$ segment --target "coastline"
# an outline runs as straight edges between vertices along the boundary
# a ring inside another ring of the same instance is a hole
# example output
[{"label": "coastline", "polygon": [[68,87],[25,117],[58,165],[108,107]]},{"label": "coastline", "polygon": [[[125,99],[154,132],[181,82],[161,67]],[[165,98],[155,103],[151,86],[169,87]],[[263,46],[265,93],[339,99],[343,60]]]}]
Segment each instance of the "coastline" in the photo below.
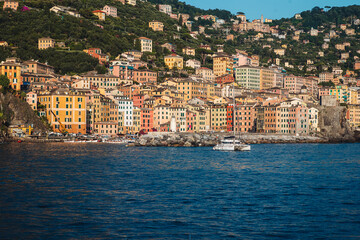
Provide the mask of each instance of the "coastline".
[{"label": "coastline", "polygon": [[[192,133],[150,133],[142,136],[133,143],[127,145],[130,147],[210,147],[214,146],[220,142],[224,137],[231,136],[231,134],[227,133],[200,134]],[[313,143],[329,144],[330,143],[351,143],[360,142],[359,139],[355,140],[354,139],[350,140],[325,138],[317,136],[301,136],[278,134],[268,134],[250,133],[246,133],[241,135],[240,139],[247,144],[290,144]]]},{"label": "coastline", "polygon": [[[211,147],[217,145],[224,137],[233,136],[229,133],[183,133],[161,132],[151,132],[138,138],[132,143],[127,144],[128,147]],[[240,136],[241,141],[247,144],[291,144],[314,143],[326,144],[337,143],[355,143],[360,142],[360,138],[332,138],[317,136],[300,136],[284,134],[274,134],[252,133],[242,133]],[[28,137],[24,138],[4,138],[0,139],[0,143],[16,143],[20,141],[22,143],[64,143],[71,142],[76,143],[77,141],[82,142],[75,138],[33,138]]]}]

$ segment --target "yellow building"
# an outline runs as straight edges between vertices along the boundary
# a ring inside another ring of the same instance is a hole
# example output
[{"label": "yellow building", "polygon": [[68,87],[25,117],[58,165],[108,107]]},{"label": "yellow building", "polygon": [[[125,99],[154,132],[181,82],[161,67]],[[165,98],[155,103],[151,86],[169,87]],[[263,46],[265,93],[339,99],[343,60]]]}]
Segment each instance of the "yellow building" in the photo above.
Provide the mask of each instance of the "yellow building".
[{"label": "yellow building", "polygon": [[51,38],[47,37],[48,38],[42,38],[38,39],[38,49],[41,50],[47,49],[50,48],[54,48],[55,46],[55,40]]},{"label": "yellow building", "polygon": [[183,100],[189,100],[195,98],[201,98],[206,99],[207,97],[207,86],[202,82],[195,81],[191,79],[185,79],[187,80],[179,81],[177,84],[177,88],[178,92],[185,94],[185,99]]},{"label": "yellow building", "polygon": [[38,102],[45,106],[46,116],[54,131],[59,132],[63,131],[62,126],[65,127],[68,133],[77,133],[86,134],[86,99],[85,95],[79,92],[75,91],[74,92],[67,89],[57,89],[48,94],[42,95],[38,95]]},{"label": "yellow building", "polygon": [[134,107],[133,112],[133,125],[131,133],[134,134],[139,133],[141,129],[141,110],[140,108]]},{"label": "yellow building", "polygon": [[349,89],[349,102],[347,103],[352,104],[360,104],[360,102],[358,100],[359,94],[358,90],[354,89]]},{"label": "yellow building", "polygon": [[348,117],[349,123],[351,127],[360,128],[360,105],[348,105]]},{"label": "yellow building", "polygon": [[273,70],[272,70],[268,68],[261,68],[260,71],[260,90],[267,89],[274,87],[274,74]]},{"label": "yellow building", "polygon": [[20,64],[16,58],[7,58],[5,62],[1,62],[0,65],[0,75],[4,75],[7,76],[10,81],[10,84],[11,88],[18,91],[21,90],[22,80],[21,74],[23,65],[21,63]]},{"label": "yellow building", "polygon": [[210,116],[211,130],[218,132],[222,132],[222,131],[226,132],[227,128],[227,109],[226,105],[212,105],[210,109]]},{"label": "yellow building", "polygon": [[193,126],[193,131],[196,132],[204,132],[210,130],[210,109],[207,107],[200,107],[197,105],[189,105],[187,106],[188,110],[189,110],[194,113]]},{"label": "yellow building", "polygon": [[162,22],[156,21],[151,21],[153,22],[149,22],[149,27],[153,29],[153,31],[160,31],[162,32],[164,28],[164,24]]},{"label": "yellow building", "polygon": [[106,15],[107,14],[103,11],[100,10],[96,10],[92,12],[94,15],[98,17],[100,21],[105,21]]},{"label": "yellow building", "polygon": [[173,69],[175,67],[180,70],[183,69],[183,57],[180,56],[176,54],[172,54],[164,57],[165,64],[169,69]]},{"label": "yellow building", "polygon": [[182,49],[183,54],[188,55],[195,56],[195,52],[196,53],[194,48],[188,47]]},{"label": "yellow building", "polygon": [[221,76],[227,74],[233,74],[233,63],[231,57],[225,53],[217,53],[213,58],[213,71],[215,76]]},{"label": "yellow building", "polygon": [[336,88],[331,88],[329,92],[329,95],[336,96],[336,99],[341,103],[348,103],[350,94],[349,95],[348,86],[346,85],[338,85],[334,87]]}]

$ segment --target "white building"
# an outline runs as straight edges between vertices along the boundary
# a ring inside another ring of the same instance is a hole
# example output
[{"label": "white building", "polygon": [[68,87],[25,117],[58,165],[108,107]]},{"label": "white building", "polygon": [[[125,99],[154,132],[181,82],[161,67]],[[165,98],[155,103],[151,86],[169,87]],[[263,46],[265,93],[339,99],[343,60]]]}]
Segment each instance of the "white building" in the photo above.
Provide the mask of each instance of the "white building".
[{"label": "white building", "polygon": [[136,0],[126,0],[126,3],[133,6],[136,6]]},{"label": "white building", "polygon": [[171,14],[172,12],[172,6],[170,5],[163,4],[159,4],[159,11],[164,13],[167,14]]},{"label": "white building", "polygon": [[187,61],[186,62],[186,67],[190,67],[194,69],[200,68],[201,66],[200,61],[192,59],[191,59]]},{"label": "white building", "polygon": [[308,110],[309,116],[309,128],[310,132],[319,132],[320,130],[318,126],[318,116],[319,110],[315,108],[309,108],[309,112]]},{"label": "white building", "polygon": [[123,114],[123,121],[124,127],[132,127],[133,125],[133,101],[131,100],[126,99],[122,99],[120,100],[119,101],[119,115]]},{"label": "white building", "polygon": [[243,66],[235,68],[235,78],[236,82],[242,86],[242,87],[252,89],[260,89],[260,68],[256,67],[246,66]]},{"label": "white building", "polygon": [[200,75],[204,80],[213,81],[214,81],[215,77],[215,76],[212,69],[207,68],[203,67],[201,67],[196,69],[196,75]]},{"label": "white building", "polygon": [[140,42],[141,48],[141,52],[152,52],[152,40],[148,38],[144,37],[139,37],[141,38],[138,38]]}]

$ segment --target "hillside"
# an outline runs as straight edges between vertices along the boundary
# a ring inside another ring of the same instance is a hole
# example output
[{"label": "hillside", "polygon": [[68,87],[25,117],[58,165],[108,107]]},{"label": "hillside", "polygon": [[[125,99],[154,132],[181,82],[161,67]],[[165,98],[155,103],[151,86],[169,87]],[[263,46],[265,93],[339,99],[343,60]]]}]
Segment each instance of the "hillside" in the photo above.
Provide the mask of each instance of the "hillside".
[{"label": "hillside", "polygon": [[[230,54],[235,53],[237,49],[246,51],[250,56],[257,54],[260,58],[260,65],[267,66],[280,62],[279,66],[285,68],[287,72],[302,76],[316,75],[321,72],[331,70],[334,66],[338,66],[344,70],[354,70],[354,63],[360,56],[360,25],[355,25],[354,20],[360,18],[360,6],[337,7],[322,9],[317,7],[301,13],[302,19],[291,18],[276,20],[268,24],[275,29],[277,33],[269,32],[263,33],[259,36],[256,31],[235,32],[230,19],[235,18],[229,11],[216,9],[212,10],[203,10],[176,0],[150,0],[146,2],[138,1],[137,6],[124,5],[114,0],[31,0],[20,2],[20,8],[25,5],[30,7],[31,11],[3,11],[0,2],[0,29],[8,29],[0,32],[0,41],[6,41],[10,44],[10,48],[0,48],[0,61],[9,56],[16,56],[23,60],[36,59],[54,66],[57,74],[74,74],[92,70],[99,64],[96,60],[81,51],[91,47],[99,48],[113,59],[123,52],[135,48],[134,40],[139,37],[147,37],[153,39],[153,52],[145,54],[143,59],[151,62],[149,66],[155,70],[162,70],[164,66],[163,57],[172,52],[160,46],[165,43],[172,43],[176,48],[175,53],[182,55],[182,48],[189,46],[197,49],[196,59],[201,60],[200,44],[208,44],[213,50],[207,53],[215,53],[219,45],[224,45],[224,51]],[[184,25],[178,31],[179,21],[157,10],[156,4],[170,4],[174,13],[188,13],[193,23],[192,31],[198,31],[200,25],[205,27],[205,33],[192,37],[188,29]],[[118,18],[107,17],[105,21],[100,21],[92,14],[93,10],[101,9],[107,4],[114,6],[118,9]],[[42,37],[50,37],[59,42],[65,43],[66,48],[58,48],[40,51],[37,48],[37,40]],[[58,15],[48,10],[54,5],[60,5],[75,8],[83,17],[79,18],[66,15]],[[194,16],[211,14],[227,21],[218,28],[209,20],[199,19],[195,21]],[[147,24],[155,19],[164,23],[164,32],[154,32]],[[350,35],[346,34],[346,30],[339,28],[340,24],[347,24],[347,28],[352,28],[356,34]],[[227,42],[225,30],[234,35],[234,40]],[[276,55],[275,49],[286,49],[284,56]],[[212,68],[211,58],[207,58],[203,66]],[[310,35],[311,26],[319,32],[316,36]],[[343,51],[336,48],[336,44],[347,44]],[[336,34],[330,39],[329,34]],[[344,59],[342,54],[348,54]],[[185,61],[190,56],[184,56]],[[324,43],[330,45],[325,48]]]},{"label": "hillside", "polygon": [[[134,48],[134,39],[141,36],[149,37],[155,41],[155,52],[161,54],[162,50],[157,46],[167,42],[173,42],[173,33],[180,34],[181,38],[176,40],[175,44],[179,46],[192,45],[197,46],[199,41],[192,39],[185,27],[179,33],[176,29],[177,21],[165,14],[161,13],[149,3],[139,2],[137,6],[124,5],[115,1],[88,1],[82,4],[82,1],[29,1],[24,3],[33,10],[24,12],[19,11],[15,12],[11,11],[7,12],[0,10],[0,28],[9,30],[0,32],[0,39],[5,40],[15,48],[14,52],[16,56],[24,60],[31,59],[38,59],[41,61],[46,61],[51,65],[55,66],[57,72],[63,74],[72,72],[77,73],[92,70],[96,65],[96,61],[81,51],[84,49],[94,47],[101,48],[103,52],[109,54],[114,58],[121,53]],[[66,46],[70,47],[70,51],[65,51],[60,49],[41,51],[37,50],[37,42],[39,38],[48,36],[55,39],[58,42],[64,42]],[[118,8],[118,12],[119,18],[107,17],[106,21],[100,22],[90,11],[102,8],[104,5],[109,3]],[[61,3],[62,5],[76,8],[84,17],[80,18],[65,15],[59,16],[49,11],[50,7],[57,3]],[[148,27],[148,23],[153,20],[158,20],[163,22],[165,26],[165,32],[154,32]],[[8,49],[0,49],[0,61],[13,53]],[[103,29],[95,25],[96,24],[102,25]],[[61,60],[66,59],[65,63]]]}]

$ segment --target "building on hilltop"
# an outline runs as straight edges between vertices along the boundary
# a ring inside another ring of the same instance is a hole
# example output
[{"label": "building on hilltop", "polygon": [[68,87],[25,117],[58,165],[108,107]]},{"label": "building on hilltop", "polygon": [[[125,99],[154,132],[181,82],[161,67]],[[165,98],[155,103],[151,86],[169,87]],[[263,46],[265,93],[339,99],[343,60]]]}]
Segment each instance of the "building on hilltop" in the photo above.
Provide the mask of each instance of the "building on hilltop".
[{"label": "building on hilltop", "polygon": [[8,8],[13,10],[16,11],[19,5],[19,2],[14,0],[6,0],[4,1],[3,10],[4,10]]},{"label": "building on hilltop", "polygon": [[1,62],[0,65],[0,75],[5,75],[10,81],[10,87],[15,90],[20,91],[23,84],[22,76],[21,75],[23,71],[24,67],[24,66],[18,59],[14,58],[7,58],[6,61]]},{"label": "building on hilltop", "polygon": [[141,48],[141,52],[152,52],[152,40],[148,38],[144,37],[141,37],[137,39],[140,41]]},{"label": "building on hilltop", "polygon": [[183,57],[180,56],[176,54],[170,54],[172,55],[165,56],[164,59],[165,64],[169,69],[173,69],[175,67],[180,70],[183,69]]},{"label": "building on hilltop", "polygon": [[213,67],[214,75],[217,76],[221,76],[225,74],[233,74],[233,62],[231,57],[225,53],[217,53],[217,54],[213,56]]},{"label": "building on hilltop", "polygon": [[170,5],[163,4],[159,4],[158,7],[160,12],[162,12],[166,14],[171,14],[172,12],[172,6]]},{"label": "building on hilltop", "polygon": [[104,64],[109,61],[109,56],[105,54],[102,54],[102,52],[100,48],[91,48],[83,50],[83,51],[94,58],[98,59],[99,63],[103,65]]},{"label": "building on hilltop", "polygon": [[91,12],[96,16],[97,16],[100,21],[105,21],[106,17],[106,13],[104,11],[100,10],[96,10]]},{"label": "building on hilltop", "polygon": [[103,9],[103,11],[104,11],[106,15],[111,16],[116,18],[117,16],[117,8],[112,6],[106,5],[105,5]]},{"label": "building on hilltop", "polygon": [[152,21],[150,22],[149,23],[149,27],[153,29],[153,31],[160,31],[162,32],[164,28],[164,24],[162,22],[158,21]]},{"label": "building on hilltop", "polygon": [[40,50],[44,50],[50,48],[54,48],[55,46],[55,40],[49,37],[44,37],[46,38],[39,38],[38,41],[38,49]]}]

